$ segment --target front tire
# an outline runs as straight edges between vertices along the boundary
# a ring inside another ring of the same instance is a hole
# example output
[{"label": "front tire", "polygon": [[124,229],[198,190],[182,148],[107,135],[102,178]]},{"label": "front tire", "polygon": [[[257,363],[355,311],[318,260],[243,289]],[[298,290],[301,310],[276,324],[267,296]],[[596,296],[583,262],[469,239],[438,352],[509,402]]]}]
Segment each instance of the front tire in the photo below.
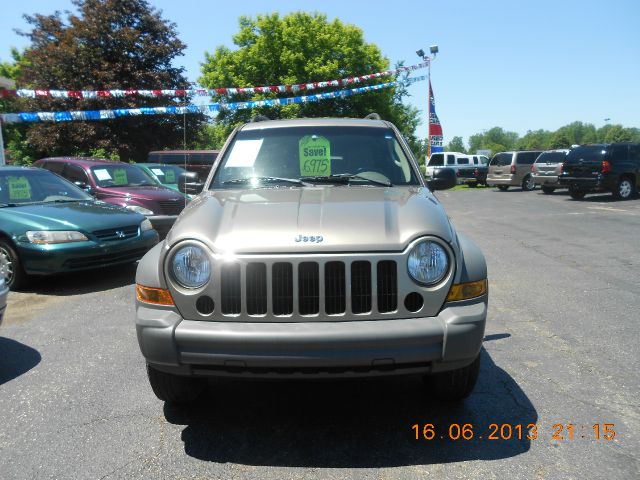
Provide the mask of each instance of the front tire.
[{"label": "front tire", "polygon": [[576,190],[574,190],[569,192],[572,199],[576,200],[580,200],[584,198],[586,193],[587,192]]},{"label": "front tire", "polygon": [[202,392],[205,385],[203,380],[180,376],[167,373],[157,370],[147,364],[147,374],[152,389],[157,398],[168,403],[181,404],[191,403],[197,399]]},{"label": "front tire", "polygon": [[541,189],[544,194],[551,194],[556,190],[554,189],[556,188],[543,185],[542,184]]},{"label": "front tire", "polygon": [[522,184],[522,190],[525,191],[533,191],[535,188],[535,183],[532,176],[528,175],[524,177]]},{"label": "front tire", "polygon": [[629,177],[621,177],[616,183],[616,187],[613,192],[613,197],[617,200],[627,200],[631,198],[635,195],[635,187],[632,181]]},{"label": "front tire", "polygon": [[455,402],[460,401],[468,397],[472,392],[478,379],[480,367],[480,353],[475,360],[468,366],[454,370],[424,376],[425,382],[430,389],[433,396],[440,400]]},{"label": "front tire", "polygon": [[0,239],[0,275],[3,275],[6,283],[10,290],[16,290],[25,286],[28,282],[28,277],[22,266],[16,251],[8,241]]}]

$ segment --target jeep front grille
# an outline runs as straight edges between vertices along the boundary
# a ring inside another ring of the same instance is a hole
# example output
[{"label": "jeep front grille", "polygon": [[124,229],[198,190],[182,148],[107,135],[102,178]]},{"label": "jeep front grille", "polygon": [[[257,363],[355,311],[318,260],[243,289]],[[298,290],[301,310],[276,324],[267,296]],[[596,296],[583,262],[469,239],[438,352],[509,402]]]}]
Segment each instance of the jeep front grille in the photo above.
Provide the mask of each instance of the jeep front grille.
[{"label": "jeep front grille", "polygon": [[[350,312],[356,314],[365,314],[373,311],[372,267],[376,269],[376,286],[377,312],[384,313],[396,311],[398,302],[398,284],[396,260],[383,260],[376,263],[365,261],[354,261],[350,263],[341,261],[331,261],[323,263],[312,261],[305,261],[295,264],[288,262],[277,262],[270,264],[259,262],[249,262],[245,264],[229,263],[222,264],[220,274],[221,314],[226,315],[238,315],[245,313],[250,316],[265,316],[270,310],[274,316],[286,316],[294,314],[295,309],[299,315],[307,316],[320,314],[335,315],[345,314],[350,306]],[[351,301],[348,306],[349,292]]]}]

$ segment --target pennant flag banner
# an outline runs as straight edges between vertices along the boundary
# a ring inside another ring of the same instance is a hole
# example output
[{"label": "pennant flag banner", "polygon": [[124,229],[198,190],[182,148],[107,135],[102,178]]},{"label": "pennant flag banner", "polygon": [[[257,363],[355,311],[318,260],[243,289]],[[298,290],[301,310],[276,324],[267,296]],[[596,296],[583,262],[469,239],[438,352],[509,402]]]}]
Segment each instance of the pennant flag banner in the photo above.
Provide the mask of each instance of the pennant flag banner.
[{"label": "pennant flag banner", "polygon": [[74,90],[24,89],[12,90],[0,89],[0,98],[4,97],[15,96],[26,98],[46,97],[53,98],[80,98],[84,99],[97,98],[119,98],[131,96],[155,97],[214,96],[212,95],[232,96],[242,94],[269,93],[283,93],[314,90],[319,88],[334,87],[359,83],[368,80],[393,75],[403,72],[412,71],[428,67],[428,62],[423,62],[418,64],[370,74],[361,76],[348,77],[343,79],[290,85],[221,88],[215,89],[125,89],[103,90]]},{"label": "pennant flag banner", "polygon": [[[146,107],[125,109],[79,111],[43,112],[31,112],[0,114],[1,123],[53,122],[81,121],[93,121],[145,115],[180,115],[190,113],[204,113],[211,112],[216,113],[222,110],[228,110],[232,111],[239,110],[315,102],[329,99],[344,98],[358,94],[375,91],[396,86],[399,83],[395,81],[376,85],[360,87],[348,90],[322,93],[314,95],[231,103],[219,103],[204,105],[171,106],[165,107]],[[418,77],[412,81],[423,81],[427,77]]]},{"label": "pennant flag banner", "polygon": [[428,129],[429,143],[427,153],[429,157],[432,153],[443,152],[443,137],[442,128],[435,110],[435,103],[431,84],[429,81],[429,101],[430,109],[429,107],[430,115]]}]

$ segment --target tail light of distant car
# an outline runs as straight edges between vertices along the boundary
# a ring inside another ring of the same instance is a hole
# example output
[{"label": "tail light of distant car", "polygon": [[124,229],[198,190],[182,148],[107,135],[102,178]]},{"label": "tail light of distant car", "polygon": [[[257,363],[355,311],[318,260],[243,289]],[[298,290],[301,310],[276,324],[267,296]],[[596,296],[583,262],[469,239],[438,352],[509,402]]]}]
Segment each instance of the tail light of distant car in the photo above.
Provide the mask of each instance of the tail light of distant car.
[{"label": "tail light of distant car", "polygon": [[564,173],[565,165],[565,163],[563,162],[560,167],[560,172],[561,174]]},{"label": "tail light of distant car", "polygon": [[611,162],[605,161],[602,162],[601,173],[609,173],[612,171],[612,167],[610,163]]},{"label": "tail light of distant car", "polygon": [[460,171],[456,171],[456,176],[460,177],[461,175]]},{"label": "tail light of distant car", "polygon": [[510,173],[512,174],[516,174],[516,165],[514,164],[512,164],[510,169]]},{"label": "tail light of distant car", "polygon": [[532,173],[537,173],[537,168],[535,164],[532,164],[531,169],[530,169]]},{"label": "tail light of distant car", "polygon": [[480,173],[478,168],[477,167],[474,171],[474,177],[478,177]]}]

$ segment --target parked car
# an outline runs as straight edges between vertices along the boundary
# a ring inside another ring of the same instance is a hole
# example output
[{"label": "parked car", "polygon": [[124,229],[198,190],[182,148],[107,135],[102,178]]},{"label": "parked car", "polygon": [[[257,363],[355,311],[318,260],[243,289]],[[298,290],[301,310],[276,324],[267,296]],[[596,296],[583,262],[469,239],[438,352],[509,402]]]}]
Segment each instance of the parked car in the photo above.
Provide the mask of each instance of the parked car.
[{"label": "parked car", "polygon": [[535,162],[531,167],[531,173],[534,183],[541,186],[543,193],[547,194],[551,194],[558,188],[566,188],[559,184],[558,177],[560,175],[562,164],[566,159],[569,149],[559,149],[542,152],[537,158]]},{"label": "parked car", "polygon": [[[253,121],[234,130],[201,193],[178,220],[165,240],[141,259],[136,276],[136,323],[139,345],[147,363],[150,384],[157,397],[168,402],[188,402],[199,394],[206,376],[307,377],[342,377],[412,374],[423,374],[437,397],[457,401],[470,394],[478,376],[488,301],[486,262],[478,247],[452,226],[440,202],[425,184],[409,147],[394,124],[378,119],[324,119]],[[432,188],[449,188],[456,184],[453,169],[442,168],[431,181]]]},{"label": "parked car", "polygon": [[27,284],[30,275],[41,275],[90,269],[119,264],[136,262],[152,247],[158,243],[158,234],[144,216],[121,207],[102,202],[96,202],[94,198],[73,184],[50,172],[42,169],[19,167],[0,167],[0,271],[9,289],[17,289]]},{"label": "parked car", "polygon": [[93,195],[99,200],[121,206],[144,215],[149,219],[161,238],[165,236],[185,206],[187,201],[183,195],[165,187],[157,185],[149,176],[139,169],[129,164],[102,159],[88,158],[62,157],[60,158],[45,158],[34,163],[35,166],[49,170],[69,180]]},{"label": "parked car", "polygon": [[[5,312],[6,312],[7,300],[9,290],[4,278],[4,275],[2,275],[2,271],[0,271],[0,325],[2,324]],[[0,268],[2,268],[2,264],[0,264]]]},{"label": "parked car", "polygon": [[511,186],[521,187],[523,191],[530,191],[536,188],[531,173],[531,166],[543,151],[511,151],[509,152],[501,152],[494,155],[490,161],[489,166],[486,183],[489,186],[496,186],[501,190],[506,191]]},{"label": "parked car", "polygon": [[204,183],[219,153],[219,150],[169,150],[167,151],[153,151],[149,153],[147,163],[153,163],[177,165],[182,167],[189,171],[198,173],[198,180]]},{"label": "parked car", "polygon": [[611,192],[614,198],[618,200],[627,200],[636,195],[640,186],[640,143],[613,143],[611,144],[599,144],[579,146],[571,149],[566,158],[559,179],[560,184],[569,188],[570,195],[574,199],[582,199],[587,193],[596,192]]},{"label": "parked car", "polygon": [[468,168],[472,163],[468,154],[457,152],[439,152],[431,154],[426,164],[425,171],[426,176],[429,177],[432,175],[434,169],[443,167],[452,168],[457,173],[460,168]]},{"label": "parked car", "polygon": [[[463,165],[460,165],[456,173],[458,178],[458,183],[465,184],[471,187],[475,187],[478,185],[486,184],[486,180],[488,169],[488,158],[481,155],[469,155],[469,166],[467,167]],[[462,156],[458,158],[461,160]]]},{"label": "parked car", "polygon": [[[185,169],[176,165],[172,165],[149,163],[135,163],[134,166],[140,169],[151,178],[159,185],[169,188],[177,192],[180,192],[178,186],[179,178],[187,172]],[[185,195],[190,199],[193,195]]]}]

